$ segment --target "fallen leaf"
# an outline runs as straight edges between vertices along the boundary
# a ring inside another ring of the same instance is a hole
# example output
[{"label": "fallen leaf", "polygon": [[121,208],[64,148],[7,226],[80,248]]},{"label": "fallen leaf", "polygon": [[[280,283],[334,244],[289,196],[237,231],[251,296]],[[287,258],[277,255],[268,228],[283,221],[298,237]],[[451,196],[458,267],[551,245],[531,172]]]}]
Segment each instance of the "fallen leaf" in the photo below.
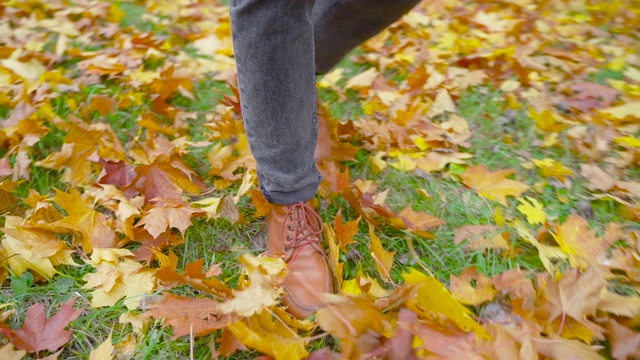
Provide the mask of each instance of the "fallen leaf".
[{"label": "fallen leaf", "polygon": [[477,272],[476,267],[464,269],[459,278],[458,276],[450,275],[450,290],[454,297],[464,304],[477,306],[493,299],[497,292],[492,283],[492,280]]},{"label": "fallen leaf", "polygon": [[565,176],[572,176],[573,172],[568,168],[561,163],[555,160],[548,158],[542,159],[544,160],[533,159],[533,162],[539,169],[540,167],[542,176],[547,177],[554,177],[563,182],[565,181]]},{"label": "fallen leaf", "polygon": [[528,223],[533,225],[538,224],[543,224],[546,220],[546,213],[544,212],[543,205],[535,199],[530,197],[526,197],[527,201],[521,198],[516,199],[521,203],[517,208],[521,213],[525,215]]},{"label": "fallen leaf", "polygon": [[503,234],[497,233],[498,227],[491,225],[466,225],[455,229],[454,243],[457,245],[467,240],[466,246],[471,249],[509,249],[509,244]]},{"label": "fallen leaf", "polygon": [[0,347],[0,358],[1,358],[5,360],[19,360],[23,358],[26,354],[27,352],[24,350],[16,350],[13,344],[12,343],[8,343]]},{"label": "fallen leaf", "polygon": [[609,328],[611,340],[611,345],[612,349],[611,353],[614,359],[619,360],[625,360],[631,358],[640,358],[640,333],[620,324],[613,319],[609,319]]},{"label": "fallen leaf", "polygon": [[31,353],[47,350],[54,352],[71,340],[72,330],[65,330],[71,321],[75,320],[83,313],[83,309],[72,310],[76,298],[72,298],[64,304],[56,314],[48,319],[46,319],[44,305],[38,303],[30,306],[27,310],[23,326],[22,328],[15,330],[3,324],[0,324],[0,332],[10,340],[12,344],[21,349]]},{"label": "fallen leaf", "polygon": [[309,354],[306,348],[305,339],[299,336],[290,329],[283,326],[278,320],[273,318],[270,312],[264,311],[256,315],[230,324],[226,327],[241,343],[250,348],[259,350],[261,352],[271,356],[276,360],[297,360],[306,358]]},{"label": "fallen leaf", "polygon": [[385,281],[393,283],[393,281],[391,278],[391,270],[394,260],[394,256],[397,251],[390,252],[385,250],[379,238],[375,235],[374,226],[369,222],[369,233],[371,241],[371,253],[376,265],[377,270],[381,276]]},{"label": "fallen leaf", "polygon": [[375,78],[379,76],[379,72],[374,68],[372,67],[361,73],[350,78],[347,82],[345,86],[346,89],[356,89],[367,88],[371,86]]},{"label": "fallen leaf", "polygon": [[73,189],[68,193],[56,189],[56,196],[52,199],[67,212],[68,215],[50,225],[60,227],[79,232],[82,236],[82,243],[83,249],[86,253],[90,253],[95,248],[108,248],[115,247],[115,232],[108,224],[108,216],[96,211],[93,206],[89,205],[79,192]]},{"label": "fallen leaf", "polygon": [[[558,281],[547,279],[544,287],[539,295],[541,300],[540,305],[537,309],[543,319],[549,324],[566,316],[570,317],[588,329],[598,339],[602,339],[604,329],[594,322],[587,318],[595,315],[600,299],[599,294],[602,289],[607,283],[602,272],[596,266],[592,266],[587,269],[585,273],[581,274],[575,269],[568,272]],[[560,327],[564,323],[562,320]]]},{"label": "fallen leaf", "polygon": [[417,298],[412,300],[407,303],[407,308],[415,312],[423,318],[429,318],[440,321],[447,319],[455,323],[461,330],[474,332],[479,338],[489,338],[486,330],[478,323],[473,318],[472,312],[455,299],[451,293],[436,279],[426,275],[414,269],[410,269],[410,272],[404,274],[405,282],[411,284],[418,286]]},{"label": "fallen leaf", "polygon": [[557,234],[552,234],[556,241],[564,252],[568,254],[569,260],[572,266],[583,270],[594,264],[602,262],[602,259],[609,247],[615,239],[609,239],[606,237],[598,238],[593,230],[590,229],[587,221],[578,215],[571,215],[565,222],[557,227]]},{"label": "fallen leaf", "polygon": [[112,360],[114,356],[115,349],[112,343],[112,333],[110,333],[106,340],[97,347],[90,352],[89,360]]},{"label": "fallen leaf", "polygon": [[146,316],[158,319],[164,319],[165,324],[172,327],[173,331],[173,339],[186,335],[194,334],[194,336],[200,336],[208,334],[218,329],[226,327],[229,323],[231,317],[221,314],[218,308],[218,303],[212,299],[206,298],[190,298],[179,296],[169,293],[165,293],[162,301],[151,304],[151,308],[143,314]]},{"label": "fallen leaf", "polygon": [[334,226],[335,236],[339,243],[340,248],[346,252],[346,246],[356,241],[352,237],[357,233],[360,220],[360,218],[350,221],[343,223],[341,210],[339,210],[334,220]]},{"label": "fallen leaf", "polygon": [[446,112],[453,113],[457,112],[455,105],[449,93],[446,89],[440,89],[437,94],[435,99],[426,115],[427,117],[432,118],[442,114]]},{"label": "fallen leaf", "polygon": [[138,308],[144,294],[149,294],[155,289],[156,283],[155,276],[156,270],[147,268],[141,264],[129,259],[134,256],[128,249],[100,249],[94,250],[90,260],[84,260],[89,264],[96,268],[98,272],[86,274],[83,279],[86,283],[83,288],[92,290],[92,299],[91,304],[93,308],[115,305],[119,300],[124,298],[124,303],[130,311]]},{"label": "fallen leaf", "polygon": [[461,176],[464,184],[475,190],[481,195],[489,199],[494,200],[507,207],[506,196],[513,196],[518,197],[525,191],[529,189],[529,186],[518,181],[506,179],[506,176],[513,174],[515,170],[499,170],[494,172],[490,172],[485,165],[479,165],[468,168],[466,172]]},{"label": "fallen leaf", "polygon": [[561,248],[542,244],[532,235],[530,231],[521,224],[517,223],[516,222],[515,227],[518,234],[522,239],[528,242],[536,247],[538,251],[538,255],[543,265],[548,272],[552,274],[555,273],[553,267],[552,260],[557,259],[565,259],[567,256],[565,252],[563,252]]},{"label": "fallen leaf", "polygon": [[639,115],[640,113],[640,102],[630,102],[625,104],[614,107],[607,108],[597,110],[601,113],[607,115],[611,118],[623,122],[631,122],[640,119]]}]

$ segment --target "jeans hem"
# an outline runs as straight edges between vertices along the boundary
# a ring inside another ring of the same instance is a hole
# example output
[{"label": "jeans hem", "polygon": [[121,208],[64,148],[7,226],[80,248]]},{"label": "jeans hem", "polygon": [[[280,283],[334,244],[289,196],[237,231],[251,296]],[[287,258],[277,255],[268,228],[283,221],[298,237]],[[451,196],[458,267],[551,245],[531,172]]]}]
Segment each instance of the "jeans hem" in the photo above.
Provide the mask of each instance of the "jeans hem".
[{"label": "jeans hem", "polygon": [[274,204],[285,205],[297,203],[307,201],[313,198],[316,194],[319,188],[320,180],[317,182],[309,185],[301,189],[297,190],[293,192],[265,191],[265,189],[262,189],[265,197],[270,203]]}]

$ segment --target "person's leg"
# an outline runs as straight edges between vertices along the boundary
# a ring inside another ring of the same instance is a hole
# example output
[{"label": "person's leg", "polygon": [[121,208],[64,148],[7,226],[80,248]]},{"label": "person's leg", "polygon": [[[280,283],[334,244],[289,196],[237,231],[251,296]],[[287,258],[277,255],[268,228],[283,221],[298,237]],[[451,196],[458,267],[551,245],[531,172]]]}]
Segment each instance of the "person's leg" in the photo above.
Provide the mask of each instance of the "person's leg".
[{"label": "person's leg", "polygon": [[[350,51],[397,20],[417,4],[420,0],[383,0],[379,1],[361,0],[317,0],[313,8],[312,15],[314,30],[314,39],[316,74],[322,74],[328,72]],[[318,142],[315,151],[314,158],[318,162],[331,157],[333,137],[327,121],[328,112],[319,111],[323,108],[319,103],[318,119],[319,123]]]},{"label": "person's leg", "polygon": [[237,65],[240,98],[245,126],[252,152],[257,162],[257,170],[261,189],[267,200],[273,204],[267,218],[267,255],[283,258],[288,265],[288,274],[282,283],[286,293],[283,301],[292,315],[304,319],[322,306],[321,292],[333,292],[333,281],[320,240],[324,222],[307,202],[315,196],[321,179],[313,158],[317,137],[315,67],[311,11],[314,0],[231,0],[232,33]]},{"label": "person's leg", "polygon": [[328,72],[335,65],[351,50],[390,25],[414,7],[421,0],[381,0],[377,1],[363,0],[316,0],[312,15],[314,33],[316,73],[320,74]]},{"label": "person's leg", "polygon": [[268,201],[275,204],[290,204],[309,200],[315,196],[321,179],[314,162],[313,155],[317,137],[315,72],[313,28],[311,17],[313,0],[231,0],[232,33],[238,73],[239,89],[245,126],[251,149],[257,163],[257,171],[261,189]]}]

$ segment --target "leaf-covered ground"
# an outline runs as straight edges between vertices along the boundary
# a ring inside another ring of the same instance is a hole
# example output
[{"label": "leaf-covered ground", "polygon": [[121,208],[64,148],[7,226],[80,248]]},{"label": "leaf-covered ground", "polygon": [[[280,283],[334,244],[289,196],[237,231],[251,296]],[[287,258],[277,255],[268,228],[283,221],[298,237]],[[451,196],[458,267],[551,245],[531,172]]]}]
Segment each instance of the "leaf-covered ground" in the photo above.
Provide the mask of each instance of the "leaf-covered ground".
[{"label": "leaf-covered ground", "polygon": [[329,114],[334,158],[320,165],[324,180],[315,202],[325,222],[324,239],[341,292],[325,298],[327,307],[305,322],[291,319],[280,305],[280,282],[287,269],[280,260],[261,257],[264,246],[263,219],[270,207],[257,190],[255,170],[239,112],[227,6],[214,0],[101,1],[83,0],[11,0],[0,3],[0,273],[0,359],[40,358],[151,359],[228,357],[240,360],[265,356],[277,359],[383,358],[510,359],[631,359],[640,357],[640,166],[640,7],[637,1],[429,0],[353,52],[330,73],[318,79],[320,97]]}]

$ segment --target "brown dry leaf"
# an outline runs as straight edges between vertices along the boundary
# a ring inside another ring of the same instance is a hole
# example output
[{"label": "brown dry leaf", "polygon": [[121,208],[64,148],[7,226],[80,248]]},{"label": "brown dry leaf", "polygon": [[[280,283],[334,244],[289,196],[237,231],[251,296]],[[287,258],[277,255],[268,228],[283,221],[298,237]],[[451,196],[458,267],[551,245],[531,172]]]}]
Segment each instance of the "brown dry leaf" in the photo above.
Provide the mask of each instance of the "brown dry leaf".
[{"label": "brown dry leaf", "polygon": [[457,245],[467,240],[466,247],[470,249],[509,249],[509,243],[505,237],[506,233],[496,233],[499,227],[491,225],[466,225],[455,229],[454,243]]},{"label": "brown dry leaf", "polygon": [[69,323],[79,317],[84,310],[82,309],[73,310],[73,306],[75,302],[75,297],[67,301],[56,314],[48,319],[46,319],[44,305],[39,303],[30,306],[27,310],[22,328],[16,330],[11,328],[4,324],[0,324],[0,332],[5,336],[18,348],[32,353],[44,350],[55,351],[71,340],[72,330],[65,330]]},{"label": "brown dry leaf", "polygon": [[260,190],[253,188],[250,192],[252,203],[256,209],[255,217],[262,217],[267,215],[270,211],[271,205],[266,199]]},{"label": "brown dry leaf", "polygon": [[601,360],[602,358],[598,351],[603,347],[601,346],[593,346],[587,345],[582,342],[574,340],[569,340],[560,338],[550,339],[536,338],[538,339],[533,339],[537,350],[540,354],[554,360],[578,359],[583,360]]},{"label": "brown dry leaf", "polygon": [[1,358],[5,360],[20,360],[25,356],[27,352],[24,350],[16,350],[16,349],[12,343],[7,343],[1,347],[0,348],[0,358]]},{"label": "brown dry leaf", "polygon": [[513,269],[492,277],[493,285],[497,291],[506,293],[515,298],[525,299],[524,300],[523,308],[530,309],[535,305],[536,293],[531,280],[526,277],[527,272],[519,269]]},{"label": "brown dry leaf", "polygon": [[173,328],[173,339],[186,335],[193,334],[197,336],[205,335],[227,326],[231,318],[227,315],[222,314],[219,310],[217,301],[206,298],[190,298],[179,296],[169,293],[165,293],[162,301],[152,304],[151,309],[143,313],[147,316],[158,319],[164,319],[164,323]]},{"label": "brown dry leaf", "polygon": [[430,237],[426,230],[435,227],[440,226],[445,224],[446,222],[427,213],[414,211],[410,205],[399,212],[396,217],[390,218],[389,221],[394,227],[401,229],[407,228],[419,236]]},{"label": "brown dry leaf", "polygon": [[432,324],[422,321],[419,321],[407,324],[412,333],[419,337],[421,341],[419,349],[424,348],[430,353],[437,355],[439,359],[464,360],[478,360],[485,359],[480,350],[475,344],[476,336],[472,333],[462,333],[458,330],[453,330],[442,327],[435,326]]},{"label": "brown dry leaf", "polygon": [[116,101],[110,97],[99,95],[92,96],[89,105],[89,109],[97,111],[102,117],[114,111],[116,106]]},{"label": "brown dry leaf", "polygon": [[446,89],[440,89],[437,94],[435,99],[431,105],[426,115],[427,117],[432,118],[442,114],[446,112],[453,113],[457,112],[455,105],[449,93]]},{"label": "brown dry leaf", "polygon": [[213,356],[221,355],[226,357],[234,353],[239,350],[248,350],[235,336],[231,331],[226,328],[223,328],[220,337],[215,340],[219,345],[218,349]]},{"label": "brown dry leaf", "polygon": [[185,265],[184,273],[178,273],[176,269],[177,262],[172,264],[166,265],[157,270],[156,277],[170,287],[176,286],[178,284],[188,284],[196,289],[213,295],[222,299],[232,298],[232,290],[222,281],[214,277],[208,277],[203,271],[204,259],[199,259]]},{"label": "brown dry leaf", "polygon": [[360,218],[350,221],[343,223],[342,217],[342,213],[341,208],[336,215],[334,222],[334,226],[335,236],[339,243],[340,248],[346,252],[346,246],[356,241],[352,237],[357,233],[360,220]]},{"label": "brown dry leaf", "polygon": [[324,330],[341,340],[341,352],[344,358],[356,358],[362,352],[358,345],[358,338],[370,332],[377,334],[387,333],[390,329],[391,325],[384,315],[371,303],[361,299],[348,297],[344,297],[332,294],[324,294],[323,296],[328,305],[317,312],[317,317],[318,325]]},{"label": "brown dry leaf", "polygon": [[[476,267],[464,269],[459,278],[451,273],[450,278],[450,291],[459,301],[465,304],[477,306],[485,302],[492,300],[497,293],[492,280],[477,272]],[[475,285],[471,285],[473,281]]]},{"label": "brown dry leaf", "polygon": [[587,317],[594,316],[600,302],[600,292],[607,283],[601,270],[595,266],[591,266],[582,275],[575,269],[568,272],[558,281],[551,280],[548,275],[539,278],[539,297],[541,301],[537,309],[538,315],[546,324],[551,324],[555,321],[569,316],[590,331],[596,339],[602,339],[604,329]]},{"label": "brown dry leaf", "polygon": [[640,358],[640,333],[620,324],[613,319],[609,319],[609,328],[611,345],[612,349],[611,353],[614,359],[619,360],[626,360],[630,358]]},{"label": "brown dry leaf", "polygon": [[518,197],[525,191],[529,189],[529,186],[518,181],[507,179],[506,176],[513,174],[515,170],[500,170],[493,172],[489,171],[485,165],[479,165],[468,168],[466,172],[461,176],[464,184],[475,190],[481,195],[489,199],[494,200],[507,207],[506,196],[513,196]]}]

